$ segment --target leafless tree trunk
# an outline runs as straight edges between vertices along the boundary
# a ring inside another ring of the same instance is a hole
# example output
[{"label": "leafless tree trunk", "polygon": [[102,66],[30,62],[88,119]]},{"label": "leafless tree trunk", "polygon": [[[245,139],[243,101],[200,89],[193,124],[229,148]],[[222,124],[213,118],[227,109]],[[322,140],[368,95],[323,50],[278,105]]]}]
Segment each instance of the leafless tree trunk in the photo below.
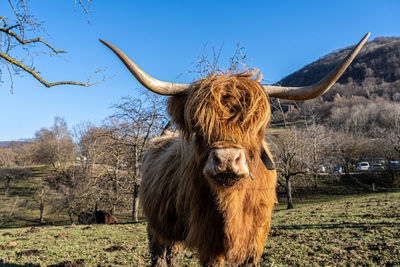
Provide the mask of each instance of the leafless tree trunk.
[{"label": "leafless tree trunk", "polygon": [[289,175],[285,177],[286,183],[286,187],[287,203],[287,209],[292,209],[293,207],[292,190],[290,178],[290,175]]},{"label": "leafless tree trunk", "polygon": [[6,177],[5,183],[5,187],[4,196],[6,197],[8,196],[11,180],[11,178],[8,174]]},{"label": "leafless tree trunk", "polygon": [[40,212],[40,223],[44,223],[44,201],[43,197],[41,197],[39,206]]},{"label": "leafless tree trunk", "polygon": [[75,222],[73,217],[73,213],[71,209],[72,208],[68,208],[67,212],[69,217],[70,221],[71,224],[75,224]]},{"label": "leafless tree trunk", "polygon": [[136,222],[138,221],[139,207],[139,200],[138,196],[139,192],[139,184],[138,184],[135,182],[133,194],[133,197],[132,219],[135,223]]}]

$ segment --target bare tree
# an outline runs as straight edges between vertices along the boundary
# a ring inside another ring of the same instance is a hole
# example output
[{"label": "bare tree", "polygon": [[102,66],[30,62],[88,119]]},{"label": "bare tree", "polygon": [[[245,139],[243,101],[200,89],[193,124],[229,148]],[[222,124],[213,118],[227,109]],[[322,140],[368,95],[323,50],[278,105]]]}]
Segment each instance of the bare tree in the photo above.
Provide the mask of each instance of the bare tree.
[{"label": "bare tree", "polygon": [[278,185],[285,188],[287,200],[287,208],[289,209],[293,208],[292,187],[292,179],[301,174],[305,174],[308,168],[306,164],[307,152],[305,138],[305,134],[290,123],[289,119],[297,109],[285,106],[282,105],[280,100],[278,99],[271,104],[272,108],[276,111],[273,115],[275,117],[279,117],[282,126],[281,130],[270,138],[270,142],[273,144],[272,148],[274,152],[278,175]]},{"label": "bare tree", "polygon": [[103,147],[103,138],[106,134],[104,129],[97,127],[93,124],[89,122],[83,122],[78,125],[75,125],[73,129],[75,141],[78,146],[77,155],[78,164],[82,167],[83,171],[90,177],[94,175],[95,163],[100,161],[104,154]]},{"label": "bare tree", "polygon": [[12,148],[8,147],[3,147],[5,148],[0,147],[0,167],[11,167],[17,165],[17,161],[18,155],[16,152],[14,152]]},{"label": "bare tree", "polygon": [[13,176],[12,168],[17,166],[17,159],[18,155],[9,147],[5,148],[0,148],[0,178],[4,179],[4,196],[8,196],[9,191],[11,183]]},{"label": "bare tree", "polygon": [[126,161],[127,154],[125,147],[125,134],[123,130],[124,126],[118,119],[114,118],[108,120],[106,125],[102,127],[103,134],[102,139],[102,148],[103,156],[101,157],[99,166],[102,170],[101,174],[103,181],[109,185],[106,187],[110,189],[105,192],[106,201],[110,202],[113,214],[116,210],[117,203],[123,203],[122,199],[124,198],[124,189],[126,185],[128,174],[126,170],[127,160]]},{"label": "bare tree", "polygon": [[54,168],[65,170],[74,158],[76,148],[68,130],[66,122],[63,118],[56,117],[55,122],[52,128],[50,129],[43,128],[37,132],[36,131],[36,136],[34,144],[34,150],[32,155],[33,159],[36,163],[50,165]]},{"label": "bare tree", "polygon": [[398,154],[398,158],[400,159],[400,105],[396,105],[392,111],[391,116],[392,114],[391,118],[388,118],[389,124],[390,126],[388,131],[385,131],[386,133],[387,140],[391,143],[392,147],[396,150]]},{"label": "bare tree", "polygon": [[379,139],[376,143],[380,146],[376,148],[377,151],[381,151],[381,153],[386,160],[386,171],[390,174],[391,178],[391,183],[394,184],[396,175],[397,167],[392,165],[389,161],[396,160],[400,160],[400,104],[396,103],[391,105],[389,112],[385,112],[381,118],[387,126],[386,128],[375,128],[374,136]]},{"label": "bare tree", "polygon": [[[91,80],[94,75],[92,74],[86,82],[68,81],[47,82],[42,76],[34,62],[35,57],[45,54],[56,55],[66,53],[66,51],[57,49],[42,37],[45,33],[44,24],[33,15],[30,12],[29,0],[7,0],[9,5],[4,5],[3,15],[0,14],[0,82],[2,79],[2,75],[6,70],[9,75],[11,83],[11,92],[13,89],[13,77],[24,73],[28,73],[41,83],[47,87],[59,85],[71,85],[88,86],[92,85]],[[89,8],[90,0],[79,0],[78,4],[84,11],[85,16],[90,12]],[[77,5],[77,1],[75,0],[75,9]],[[100,72],[96,71],[94,74]]]},{"label": "bare tree", "polygon": [[150,140],[161,133],[168,123],[162,100],[159,96],[145,91],[142,99],[129,97],[125,97],[121,99],[120,103],[114,105],[115,113],[113,117],[121,120],[121,130],[125,134],[124,143],[128,152],[127,158],[130,174],[132,177],[133,183],[131,188],[133,197],[132,219],[137,222],[138,218],[138,213],[139,201],[138,196],[140,181],[140,169],[142,156]]},{"label": "bare tree", "polygon": [[1,169],[0,167],[0,176],[1,180],[4,180],[4,196],[6,197],[8,196],[11,184],[11,182],[15,176],[15,170],[12,168],[6,168],[2,167]]},{"label": "bare tree", "polygon": [[52,192],[50,184],[49,185],[48,180],[42,177],[38,177],[31,181],[31,190],[34,192],[33,197],[34,202],[36,202],[39,206],[39,219],[40,223],[44,223],[45,222],[44,217],[44,212],[46,205],[53,197],[53,192]]},{"label": "bare tree", "polygon": [[73,141],[66,122],[63,118],[56,117],[54,124],[50,129],[43,128],[36,133],[36,137],[33,143],[32,161],[40,164],[44,164],[48,166],[44,176],[37,179],[32,186],[35,192],[35,199],[38,204],[39,202],[40,216],[41,223],[44,219],[43,214],[46,202],[51,198],[53,207],[56,208],[66,209],[73,223],[73,217],[74,206],[78,202],[74,199],[81,199],[82,193],[86,187],[86,183],[80,179],[74,167],[74,162],[76,158],[76,146]]},{"label": "bare tree", "polygon": [[318,176],[320,171],[327,167],[326,165],[325,150],[326,141],[327,139],[326,130],[324,126],[318,123],[318,115],[312,112],[313,111],[308,112],[303,110],[304,115],[305,129],[306,135],[304,138],[309,145],[306,147],[308,151],[306,156],[305,161],[313,177],[314,183],[314,189],[317,190],[318,186]]},{"label": "bare tree", "polygon": [[335,160],[338,163],[343,167],[345,175],[349,173],[354,164],[360,156],[360,151],[365,148],[365,146],[369,144],[369,140],[361,136],[353,135],[351,133],[335,132],[331,135],[331,139],[329,142],[332,148],[332,156]]},{"label": "bare tree", "polygon": [[[274,152],[275,158],[275,163],[276,163],[279,176],[278,175],[278,184],[285,188],[286,192],[287,200],[287,208],[289,209],[293,208],[292,187],[292,180],[295,176],[306,173],[307,167],[304,161],[304,143],[300,137],[301,133],[294,127],[287,127],[285,130],[277,134],[271,138],[272,144],[273,144],[272,148]],[[283,178],[283,182],[279,178]]]},{"label": "bare tree", "polygon": [[227,66],[223,64],[220,59],[223,51],[223,46],[220,46],[218,49],[214,47],[208,49],[207,44],[203,48],[202,54],[192,63],[194,65],[194,69],[181,73],[179,76],[186,73],[195,74],[195,78],[196,80],[211,76],[220,73],[230,74],[244,72],[253,70],[254,68],[248,65],[251,59],[247,55],[246,49],[240,43],[236,43],[235,48],[233,55],[229,58]]}]

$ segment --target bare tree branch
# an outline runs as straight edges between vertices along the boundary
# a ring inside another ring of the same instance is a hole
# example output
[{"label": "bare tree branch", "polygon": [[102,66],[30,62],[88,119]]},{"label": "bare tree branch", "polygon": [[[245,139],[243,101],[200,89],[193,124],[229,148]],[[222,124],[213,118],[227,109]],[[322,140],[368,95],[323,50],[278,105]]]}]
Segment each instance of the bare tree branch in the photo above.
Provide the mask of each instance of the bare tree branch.
[{"label": "bare tree branch", "polygon": [[39,76],[37,72],[32,69],[29,68],[20,62],[1,52],[0,53],[0,57],[4,59],[10,63],[20,68],[29,73],[40,82],[46,86],[46,87],[50,87],[58,85],[71,85],[90,86],[88,85],[90,84],[71,81],[64,81],[49,83],[44,80],[41,76]]},{"label": "bare tree branch", "polygon": [[[40,43],[44,45],[49,49],[48,54],[55,54],[66,53],[66,50],[57,50],[39,35],[45,33],[42,22],[38,22],[35,17],[30,14],[29,1],[23,0],[8,0],[9,14],[0,17],[0,22],[3,26],[0,26],[0,59],[0,63],[4,64],[0,66],[0,82],[2,77],[2,69],[7,68],[10,74],[10,77],[21,74],[24,71],[30,74],[41,83],[47,87],[59,85],[71,85],[88,86],[100,83],[110,78],[104,78],[91,84],[90,82],[94,75],[102,71],[97,69],[89,78],[87,82],[68,81],[48,82],[41,77],[40,72],[36,71],[32,55],[42,53],[34,48]],[[86,16],[90,12],[89,5],[92,0],[79,0],[79,5],[81,6]],[[25,38],[25,34],[34,32],[37,37],[32,38]],[[30,57],[32,62],[28,65],[25,61],[26,57]],[[11,91],[13,91],[13,78],[10,78],[11,84]],[[20,57],[21,51],[26,54]],[[75,0],[75,7],[78,2]],[[19,55],[18,58],[15,54]]]},{"label": "bare tree branch", "polygon": [[[66,51],[64,50],[57,50],[51,46],[51,45],[44,41],[43,41],[41,37],[36,38],[27,40],[23,40],[22,38],[12,31],[11,30],[10,31],[11,27],[7,28],[3,27],[0,27],[0,31],[5,32],[6,34],[11,36],[18,40],[18,42],[24,45],[31,43],[40,42],[44,44],[52,50],[53,50],[53,52],[57,54],[60,53],[66,53]],[[16,25],[15,25],[13,26],[18,26]]]},{"label": "bare tree branch", "polygon": [[[84,10],[84,14],[85,16],[90,13],[90,11],[89,7],[85,6],[85,5],[82,0],[78,0],[79,4],[82,8]],[[76,12],[77,0],[75,0],[74,3],[74,9]],[[87,0],[87,1],[90,5],[91,0]]]}]

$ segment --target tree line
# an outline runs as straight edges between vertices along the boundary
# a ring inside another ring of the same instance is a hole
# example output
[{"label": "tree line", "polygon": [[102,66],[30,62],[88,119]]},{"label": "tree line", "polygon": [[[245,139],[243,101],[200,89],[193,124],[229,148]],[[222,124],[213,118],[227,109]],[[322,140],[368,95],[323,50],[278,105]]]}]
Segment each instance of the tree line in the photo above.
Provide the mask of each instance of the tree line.
[{"label": "tree line", "polygon": [[34,198],[40,210],[40,220],[44,221],[44,209],[48,206],[55,212],[66,212],[72,224],[82,211],[100,209],[115,212],[124,212],[131,210],[133,220],[138,221],[138,193],[140,181],[140,172],[141,158],[149,141],[156,136],[161,135],[168,123],[161,99],[153,94],[147,94],[139,98],[126,97],[122,98],[119,103],[113,106],[114,114],[105,120],[101,126],[97,126],[89,122],[83,122],[69,129],[65,120],[59,117],[55,118],[54,125],[49,128],[43,128],[37,131],[32,141],[28,143],[16,143],[4,148],[0,148],[0,179],[5,185],[5,196],[12,185],[13,171],[19,166],[26,166],[34,164],[40,164],[46,166],[44,174],[29,183],[34,190]]}]

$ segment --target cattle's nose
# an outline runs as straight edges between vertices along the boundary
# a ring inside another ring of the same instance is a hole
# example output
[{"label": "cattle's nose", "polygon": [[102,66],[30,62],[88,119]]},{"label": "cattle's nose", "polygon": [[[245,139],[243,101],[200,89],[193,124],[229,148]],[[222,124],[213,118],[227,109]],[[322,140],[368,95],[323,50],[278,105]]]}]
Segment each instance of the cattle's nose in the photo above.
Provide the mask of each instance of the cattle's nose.
[{"label": "cattle's nose", "polygon": [[245,155],[244,150],[239,148],[217,148],[210,151],[204,171],[204,172],[208,174],[215,175],[222,173],[231,173],[239,176],[243,176],[248,174],[248,168]]},{"label": "cattle's nose", "polygon": [[218,149],[213,151],[213,161],[216,172],[227,172],[238,173],[243,166],[242,166],[244,162],[245,164],[244,157],[244,152],[240,149],[233,148],[230,148],[226,149]]}]

